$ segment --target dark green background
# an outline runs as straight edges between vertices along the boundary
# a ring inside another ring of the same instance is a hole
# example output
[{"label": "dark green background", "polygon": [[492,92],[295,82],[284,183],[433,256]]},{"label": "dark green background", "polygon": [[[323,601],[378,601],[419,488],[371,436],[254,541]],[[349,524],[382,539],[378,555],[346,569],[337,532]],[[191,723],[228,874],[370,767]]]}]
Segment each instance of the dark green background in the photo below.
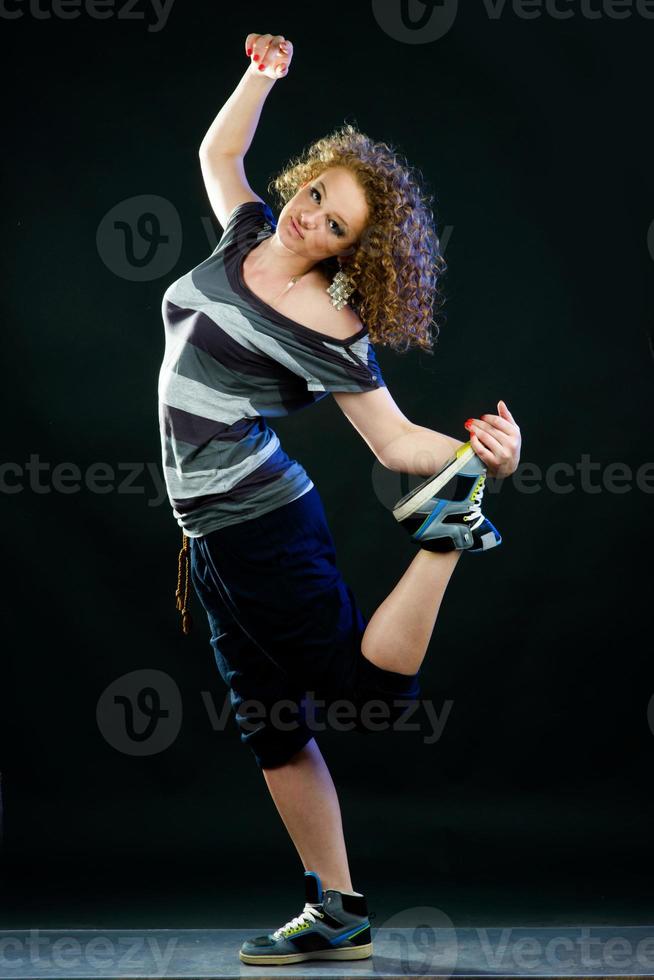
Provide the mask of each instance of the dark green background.
[{"label": "dark green background", "polygon": [[[449,229],[446,322],[434,356],[376,351],[389,389],[409,419],[463,439],[463,421],[507,402],[523,432],[522,460],[546,469],[557,462],[641,465],[652,460],[652,261],[646,239],[654,214],[651,105],[652,20],[583,17],[523,19],[509,9],[492,21],[481,3],[467,2],[446,37],[429,44],[402,44],[380,29],[368,3],[214,5],[178,0],[163,31],[149,31],[146,20],[24,17],[1,24],[7,51],[3,118],[10,194],[3,210],[3,457],[24,467],[32,453],[49,466],[160,462],[156,388],[164,338],[159,306],[166,286],[210,254],[205,224],[210,212],[198,164],[199,141],[247,66],[242,44],[249,31],[282,33],[296,44],[291,72],[270,92],[246,165],[249,182],[266,199],[268,179],[308,142],[346,120],[404,152],[435,195],[439,230]],[[383,733],[367,737],[329,732],[318,739],[339,790],[355,888],[365,891],[379,919],[422,904],[439,908],[456,924],[646,921],[651,917],[653,735],[646,715],[653,692],[651,622],[652,491],[586,493],[577,478],[571,493],[520,492],[512,479],[488,489],[484,509],[504,534],[503,547],[488,556],[463,556],[449,587],[423,669],[423,697],[454,703],[441,740],[426,746],[420,733]],[[282,922],[302,908],[302,867],[249,752],[234,727],[212,732],[200,692],[225,698],[197,600],[193,635],[182,636],[174,601],[180,533],[167,501],[153,507],[154,484],[144,473],[132,493],[3,492],[3,911],[0,925],[235,925]],[[272,423],[288,453],[302,462],[323,496],[344,573],[368,616],[397,582],[414,552],[373,490],[373,456],[330,398],[303,414]],[[180,687],[184,714],[180,734],[169,749],[146,759],[121,755],[106,742],[95,723],[98,697],[115,678],[142,667],[164,670]],[[98,224],[114,204],[140,194],[160,194],[178,210],[183,230],[181,256],[170,273],[135,283],[111,272],[95,247]]]}]

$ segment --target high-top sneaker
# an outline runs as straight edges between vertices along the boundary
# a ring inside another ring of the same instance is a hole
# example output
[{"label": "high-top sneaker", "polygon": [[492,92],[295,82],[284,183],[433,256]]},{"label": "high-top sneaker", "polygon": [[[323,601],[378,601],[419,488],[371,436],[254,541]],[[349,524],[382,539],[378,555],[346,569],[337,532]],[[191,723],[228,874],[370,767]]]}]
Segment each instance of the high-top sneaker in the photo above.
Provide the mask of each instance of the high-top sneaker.
[{"label": "high-top sneaker", "polygon": [[302,913],[272,933],[244,941],[239,953],[240,960],[249,964],[276,965],[315,959],[348,960],[361,959],[372,956],[372,946],[370,924],[365,896],[359,893],[342,892],[332,889],[323,890],[320,878],[316,872],[304,871],[306,902]]},{"label": "high-top sneaker", "polygon": [[455,454],[440,470],[398,501],[393,508],[393,515],[411,536],[412,540],[422,548],[433,551],[465,550],[472,553],[485,551],[501,544],[502,538],[499,532],[481,512],[481,500],[483,495],[487,469],[468,441],[460,447]]}]

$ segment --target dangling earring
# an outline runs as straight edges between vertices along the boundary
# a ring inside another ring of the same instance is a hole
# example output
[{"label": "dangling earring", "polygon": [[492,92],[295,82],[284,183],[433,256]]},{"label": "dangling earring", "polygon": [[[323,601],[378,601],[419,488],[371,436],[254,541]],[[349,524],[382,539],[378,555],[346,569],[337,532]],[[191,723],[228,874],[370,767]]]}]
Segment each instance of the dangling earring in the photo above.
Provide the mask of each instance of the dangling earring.
[{"label": "dangling earring", "polygon": [[355,283],[353,279],[344,272],[340,267],[339,270],[332,279],[332,284],[325,290],[330,294],[332,305],[341,310],[347,303],[347,299],[355,291]]}]

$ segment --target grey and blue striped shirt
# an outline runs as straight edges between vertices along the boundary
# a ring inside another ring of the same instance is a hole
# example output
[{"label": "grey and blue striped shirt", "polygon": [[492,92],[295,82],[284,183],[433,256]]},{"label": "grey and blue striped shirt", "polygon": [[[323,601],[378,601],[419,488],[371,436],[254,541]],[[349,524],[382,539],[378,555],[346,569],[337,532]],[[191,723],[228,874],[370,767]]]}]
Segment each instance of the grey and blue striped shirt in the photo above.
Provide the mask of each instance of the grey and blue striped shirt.
[{"label": "grey and blue striped shirt", "polygon": [[243,281],[242,264],[247,253],[275,230],[276,221],[268,204],[252,200],[236,206],[212,255],[169,286],[163,296],[162,309],[165,332],[165,352],[158,379],[159,420],[165,481],[174,516],[188,537],[199,537],[221,527],[260,516],[295,499],[314,486],[301,464],[287,456],[266,418],[289,415],[322,399],[331,391],[362,392],[385,386],[366,327],[348,339],[340,341],[293,321],[258,298]]}]

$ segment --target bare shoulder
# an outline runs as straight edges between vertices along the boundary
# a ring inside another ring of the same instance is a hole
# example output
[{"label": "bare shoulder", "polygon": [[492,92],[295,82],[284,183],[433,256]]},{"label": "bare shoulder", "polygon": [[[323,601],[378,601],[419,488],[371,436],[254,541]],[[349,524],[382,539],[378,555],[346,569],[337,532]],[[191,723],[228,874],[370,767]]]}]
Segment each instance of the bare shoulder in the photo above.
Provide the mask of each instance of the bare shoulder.
[{"label": "bare shoulder", "polygon": [[355,311],[347,304],[339,310],[333,304],[327,291],[330,281],[320,272],[316,272],[309,284],[310,295],[313,309],[312,320],[316,330],[329,335],[338,340],[347,339],[362,329],[363,325]]}]

